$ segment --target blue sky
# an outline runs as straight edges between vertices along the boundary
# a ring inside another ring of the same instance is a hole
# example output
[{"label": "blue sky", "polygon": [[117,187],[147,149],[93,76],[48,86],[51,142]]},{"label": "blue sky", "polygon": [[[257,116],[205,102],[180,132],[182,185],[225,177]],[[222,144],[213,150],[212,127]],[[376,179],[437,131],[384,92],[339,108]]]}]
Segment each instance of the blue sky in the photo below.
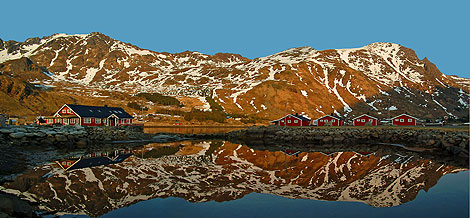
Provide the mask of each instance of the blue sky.
[{"label": "blue sky", "polygon": [[209,54],[220,52],[237,53],[249,58],[263,57],[293,47],[309,46],[319,50],[335,48],[348,48],[361,47],[374,42],[390,42],[397,43],[415,50],[419,58],[427,57],[444,73],[470,78],[470,69],[466,66],[470,56],[470,12],[470,1],[417,1],[403,0],[387,1],[294,1],[258,1],[252,0],[220,1],[142,1],[138,0],[128,1],[98,1],[94,0],[68,1],[3,1],[0,16],[0,39],[22,41],[28,38],[46,36],[56,33],[76,34],[80,33],[101,32],[115,39],[133,44],[143,48],[161,52],[180,52],[188,50]]}]

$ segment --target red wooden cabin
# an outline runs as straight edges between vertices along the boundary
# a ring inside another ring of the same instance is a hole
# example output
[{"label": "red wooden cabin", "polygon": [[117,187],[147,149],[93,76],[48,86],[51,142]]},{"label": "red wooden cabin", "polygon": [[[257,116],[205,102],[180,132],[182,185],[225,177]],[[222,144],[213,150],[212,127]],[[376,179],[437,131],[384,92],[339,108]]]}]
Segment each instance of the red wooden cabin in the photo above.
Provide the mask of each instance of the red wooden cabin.
[{"label": "red wooden cabin", "polygon": [[413,126],[417,125],[418,118],[416,118],[407,114],[402,114],[392,118],[392,125],[399,126]]},{"label": "red wooden cabin", "polygon": [[82,105],[64,104],[52,117],[44,117],[45,123],[49,125],[59,123],[63,125],[76,125],[76,124],[84,126],[115,126],[132,125],[133,121],[133,117],[122,109],[121,107],[93,106]]},{"label": "red wooden cabin", "polygon": [[342,126],[344,125],[344,121],[340,118],[330,115],[326,115],[322,117],[317,119],[317,125],[320,126]]},{"label": "red wooden cabin", "polygon": [[310,122],[310,119],[305,117],[301,115],[295,114],[289,114],[277,120],[271,121],[269,122],[275,125],[284,126],[309,126]]},{"label": "red wooden cabin", "polygon": [[367,114],[363,114],[353,119],[353,122],[354,126],[378,126],[378,118],[376,118]]}]

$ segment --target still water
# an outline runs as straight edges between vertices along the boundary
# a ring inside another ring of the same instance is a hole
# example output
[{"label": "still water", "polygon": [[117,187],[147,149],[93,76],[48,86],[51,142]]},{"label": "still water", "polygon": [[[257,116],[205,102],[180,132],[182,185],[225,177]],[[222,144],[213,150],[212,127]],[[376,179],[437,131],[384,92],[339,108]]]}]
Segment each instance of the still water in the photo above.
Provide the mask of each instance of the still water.
[{"label": "still water", "polygon": [[125,149],[112,152],[91,154],[83,157],[72,157],[38,167],[4,186],[8,192],[17,194],[39,204],[42,210],[66,217],[274,217],[469,217],[469,175],[467,169],[446,165],[418,157],[398,154],[379,154],[357,151],[324,153],[318,152],[274,151],[256,150],[247,146],[223,141],[185,141],[176,143],[154,143],[135,149]]},{"label": "still water", "polygon": [[147,133],[153,134],[158,133],[171,133],[192,134],[196,134],[207,133],[211,134],[216,133],[226,133],[231,131],[240,130],[245,128],[247,127],[185,127],[187,126],[180,127],[174,126],[176,127],[148,127],[144,128],[144,132]]}]

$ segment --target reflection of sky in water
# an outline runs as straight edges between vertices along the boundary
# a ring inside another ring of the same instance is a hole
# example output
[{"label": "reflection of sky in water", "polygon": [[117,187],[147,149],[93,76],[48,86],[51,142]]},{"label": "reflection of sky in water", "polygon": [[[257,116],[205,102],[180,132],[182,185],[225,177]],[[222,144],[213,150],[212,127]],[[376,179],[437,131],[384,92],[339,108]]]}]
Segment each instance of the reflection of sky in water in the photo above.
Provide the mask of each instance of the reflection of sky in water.
[{"label": "reflection of sky in water", "polygon": [[[191,203],[179,198],[170,197],[164,199],[158,198],[137,203],[128,207],[121,208],[104,215],[101,217],[469,217],[469,171],[465,171],[454,174],[449,174],[442,177],[437,184],[427,192],[421,190],[416,199],[399,206],[380,208],[372,207],[360,202],[317,201],[319,200],[294,199],[285,198],[274,195],[254,193],[248,194],[241,199],[219,203],[214,201],[199,203]],[[63,217],[85,217],[87,216],[67,215]]]}]

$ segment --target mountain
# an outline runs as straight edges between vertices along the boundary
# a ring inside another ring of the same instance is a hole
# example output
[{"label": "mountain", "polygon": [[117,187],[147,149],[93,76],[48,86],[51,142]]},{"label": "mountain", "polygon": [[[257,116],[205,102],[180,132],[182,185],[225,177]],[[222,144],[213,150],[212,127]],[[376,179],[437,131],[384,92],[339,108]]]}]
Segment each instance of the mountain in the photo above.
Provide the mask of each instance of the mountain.
[{"label": "mountain", "polygon": [[[286,105],[289,111],[307,114],[311,117],[318,117],[326,114],[335,113],[344,117],[350,117],[368,112],[382,118],[406,112],[422,118],[435,118],[447,115],[453,117],[468,119],[469,99],[469,79],[442,74],[436,66],[426,58],[420,60],[413,50],[397,44],[389,43],[373,43],[362,48],[346,49],[334,49],[319,51],[309,47],[294,48],[265,57],[249,59],[237,54],[222,53],[209,55],[189,51],[173,54],[142,49],[130,44],[118,41],[100,33],[92,33],[81,35],[56,34],[41,38],[32,38],[22,42],[8,41],[0,43],[0,63],[4,64],[16,59],[29,59],[38,66],[36,71],[20,78],[27,82],[61,87],[69,93],[94,98],[97,92],[111,92],[110,98],[115,93],[135,94],[142,92],[155,92],[176,97],[198,99],[204,104],[209,104],[200,96],[210,96],[229,113],[248,114],[269,119],[273,119],[283,115]],[[17,75],[25,73],[11,66],[9,70]]]},{"label": "mountain", "polygon": [[[291,156],[278,152],[254,150],[249,147],[220,141],[203,141],[201,142],[182,142],[170,145],[180,149],[176,154],[157,158],[145,158],[154,149],[163,148],[161,144],[147,146],[141,150],[136,152],[134,156],[119,164],[65,171],[56,164],[49,164],[39,167],[19,177],[11,183],[5,185],[7,192],[20,194],[33,202],[37,202],[44,210],[62,213],[85,214],[95,217],[116,209],[154,198],[179,197],[191,202],[228,201],[239,199],[250,193],[266,193],[294,199],[306,199],[336,201],[357,201],[376,207],[388,207],[397,206],[413,200],[421,190],[427,191],[436,184],[441,177],[449,173],[454,173],[465,169],[449,166],[413,156],[363,154],[355,152],[339,152],[328,154],[317,152],[304,152]],[[141,155],[142,150],[147,153]]]}]

